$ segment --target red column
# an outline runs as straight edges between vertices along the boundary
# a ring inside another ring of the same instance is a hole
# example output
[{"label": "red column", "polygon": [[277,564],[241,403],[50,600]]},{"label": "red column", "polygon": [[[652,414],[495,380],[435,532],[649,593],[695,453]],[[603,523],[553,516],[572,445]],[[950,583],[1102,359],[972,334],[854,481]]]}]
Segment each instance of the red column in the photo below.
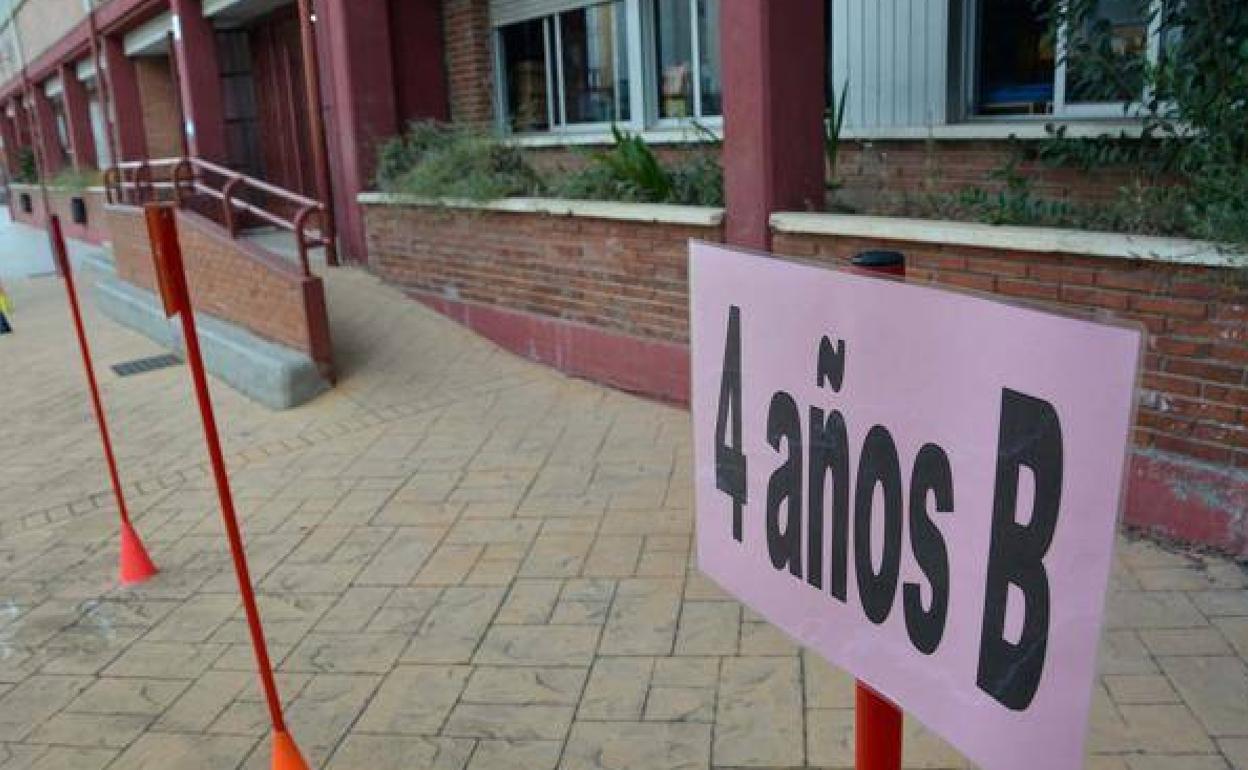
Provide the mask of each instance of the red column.
[{"label": "red column", "polygon": [[203,15],[201,0],[170,0],[170,7],[174,15],[174,31],[175,51],[182,107],[186,122],[184,129],[190,154],[217,162],[228,161],[220,70],[218,63],[216,37],[211,20]]},{"label": "red column", "polygon": [[134,63],[125,55],[122,39],[118,36],[104,37],[103,55],[106,71],[102,74],[108,78],[108,91],[113,112],[113,123],[119,158],[113,162],[141,160],[147,156],[147,144],[143,120],[142,103]]},{"label": "red column", "polygon": [[729,243],[765,250],[770,246],[769,215],[775,211],[822,209],[824,194],[823,128],[825,52],[824,27],[825,0],[733,0],[721,3],[721,48],[726,54],[723,59],[724,161],[726,205],[726,236]]},{"label": "red column", "polygon": [[[367,258],[362,216],[355,197],[370,185],[374,170],[377,145],[399,131],[395,95],[388,4],[385,0],[319,0],[316,5],[318,14],[317,31],[324,77],[322,83],[324,94],[336,206],[342,250],[348,260],[363,261]],[[404,39],[403,45],[420,45],[420,41]],[[441,34],[435,26],[429,34]]]},{"label": "red column", "polygon": [[75,166],[78,170],[96,169],[98,165],[96,149],[90,118],[89,101],[86,89],[77,76],[75,65],[65,63],[60,69],[69,139]]},{"label": "red column", "polygon": [[58,136],[57,124],[51,102],[43,89],[43,83],[35,83],[31,88],[33,95],[35,113],[34,118],[38,123],[38,130],[35,134],[37,140],[41,138],[43,146],[42,159],[46,166],[45,173],[48,178],[60,172],[64,166],[64,158]]}]

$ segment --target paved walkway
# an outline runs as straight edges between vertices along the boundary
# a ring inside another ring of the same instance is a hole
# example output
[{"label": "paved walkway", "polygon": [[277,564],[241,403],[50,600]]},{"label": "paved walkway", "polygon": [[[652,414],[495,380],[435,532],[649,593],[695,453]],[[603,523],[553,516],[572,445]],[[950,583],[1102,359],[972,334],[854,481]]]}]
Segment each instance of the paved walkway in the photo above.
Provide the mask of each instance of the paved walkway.
[{"label": "paved walkway", "polygon": [[[220,386],[214,388],[264,615],[293,732],[317,770],[849,767],[852,763],[852,684],[700,578],[691,562],[690,459],[688,414],[567,378],[516,359],[355,270],[338,270],[327,276],[334,334],[344,375],[340,388],[302,409],[272,414]],[[266,725],[184,367],[119,379],[108,365],[158,352],[151,343],[87,311],[92,340],[138,525],[163,573],[138,589],[116,588],[115,522],[58,280],[12,279],[18,333],[0,340],[0,769],[222,770],[267,767]],[[1248,579],[1242,566],[1123,540],[1117,565],[1091,736],[1090,768],[1248,768]],[[909,723],[905,756],[910,767],[964,767],[956,752]],[[15,257],[0,249],[0,270]],[[0,227],[0,245],[16,236]]]}]

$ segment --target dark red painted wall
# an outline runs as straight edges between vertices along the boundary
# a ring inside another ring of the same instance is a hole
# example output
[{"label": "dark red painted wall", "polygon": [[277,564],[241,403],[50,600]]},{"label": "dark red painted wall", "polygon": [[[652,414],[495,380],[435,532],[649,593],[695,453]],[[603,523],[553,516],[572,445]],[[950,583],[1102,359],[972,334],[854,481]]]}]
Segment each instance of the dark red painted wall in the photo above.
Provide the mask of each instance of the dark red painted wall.
[{"label": "dark red painted wall", "polygon": [[400,127],[414,120],[428,119],[449,120],[447,81],[443,68],[444,57],[441,13],[439,3],[429,1],[389,0],[389,7],[396,106]]}]

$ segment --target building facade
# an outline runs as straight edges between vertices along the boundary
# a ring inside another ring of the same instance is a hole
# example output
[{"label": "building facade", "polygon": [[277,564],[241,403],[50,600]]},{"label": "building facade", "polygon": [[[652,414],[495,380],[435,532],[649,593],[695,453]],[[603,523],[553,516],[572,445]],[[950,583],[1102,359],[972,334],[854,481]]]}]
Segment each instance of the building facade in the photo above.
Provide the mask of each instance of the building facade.
[{"label": "building facade", "polygon": [[[889,248],[906,252],[912,280],[984,292],[1082,314],[1110,312],[1148,329],[1126,516],[1130,523],[1248,555],[1248,290],[1234,275],[1236,261],[1209,244],[1121,235],[846,215],[899,212],[915,196],[1000,185],[1003,166],[1048,197],[1107,200],[1129,181],[1125,172],[1049,168],[1018,153],[1060,127],[1074,137],[1128,134],[1140,130],[1139,105],[1150,99],[1137,73],[1168,54],[1168,41],[1138,0],[1096,0],[1096,16],[1124,70],[1095,91],[1073,75],[1065,47],[1074,30],[1054,30],[1029,0],[314,0],[315,18],[300,18],[295,0],[40,0],[10,0],[0,4],[0,131],[7,167],[15,177],[36,154],[47,171],[192,155],[294,194],[325,196],[316,159],[317,125],[308,94],[320,97],[340,250],[420,301],[528,357],[647,395],[683,403],[688,394],[686,243],[693,236],[839,265],[862,249]],[[717,136],[725,179],[722,209],[520,199],[473,207],[437,206],[371,192],[379,145],[424,118],[474,125],[525,148],[536,164],[575,163],[577,149],[611,142],[611,126],[623,127],[672,155]],[[825,168],[825,111],[833,101],[846,110],[836,169]],[[303,74],[314,53],[320,91],[303,88]],[[303,43],[308,26],[316,30],[314,51]]]}]

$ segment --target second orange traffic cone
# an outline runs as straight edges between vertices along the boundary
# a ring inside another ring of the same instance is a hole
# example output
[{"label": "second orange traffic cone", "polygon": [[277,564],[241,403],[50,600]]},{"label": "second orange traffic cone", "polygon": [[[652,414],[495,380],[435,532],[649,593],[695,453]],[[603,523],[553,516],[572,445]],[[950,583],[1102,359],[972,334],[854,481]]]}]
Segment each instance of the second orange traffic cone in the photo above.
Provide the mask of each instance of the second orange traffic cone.
[{"label": "second orange traffic cone", "polygon": [[123,585],[131,585],[143,582],[157,573],[157,568],[152,561],[137,533],[129,521],[123,521],[121,529],[120,550],[120,580]]}]

